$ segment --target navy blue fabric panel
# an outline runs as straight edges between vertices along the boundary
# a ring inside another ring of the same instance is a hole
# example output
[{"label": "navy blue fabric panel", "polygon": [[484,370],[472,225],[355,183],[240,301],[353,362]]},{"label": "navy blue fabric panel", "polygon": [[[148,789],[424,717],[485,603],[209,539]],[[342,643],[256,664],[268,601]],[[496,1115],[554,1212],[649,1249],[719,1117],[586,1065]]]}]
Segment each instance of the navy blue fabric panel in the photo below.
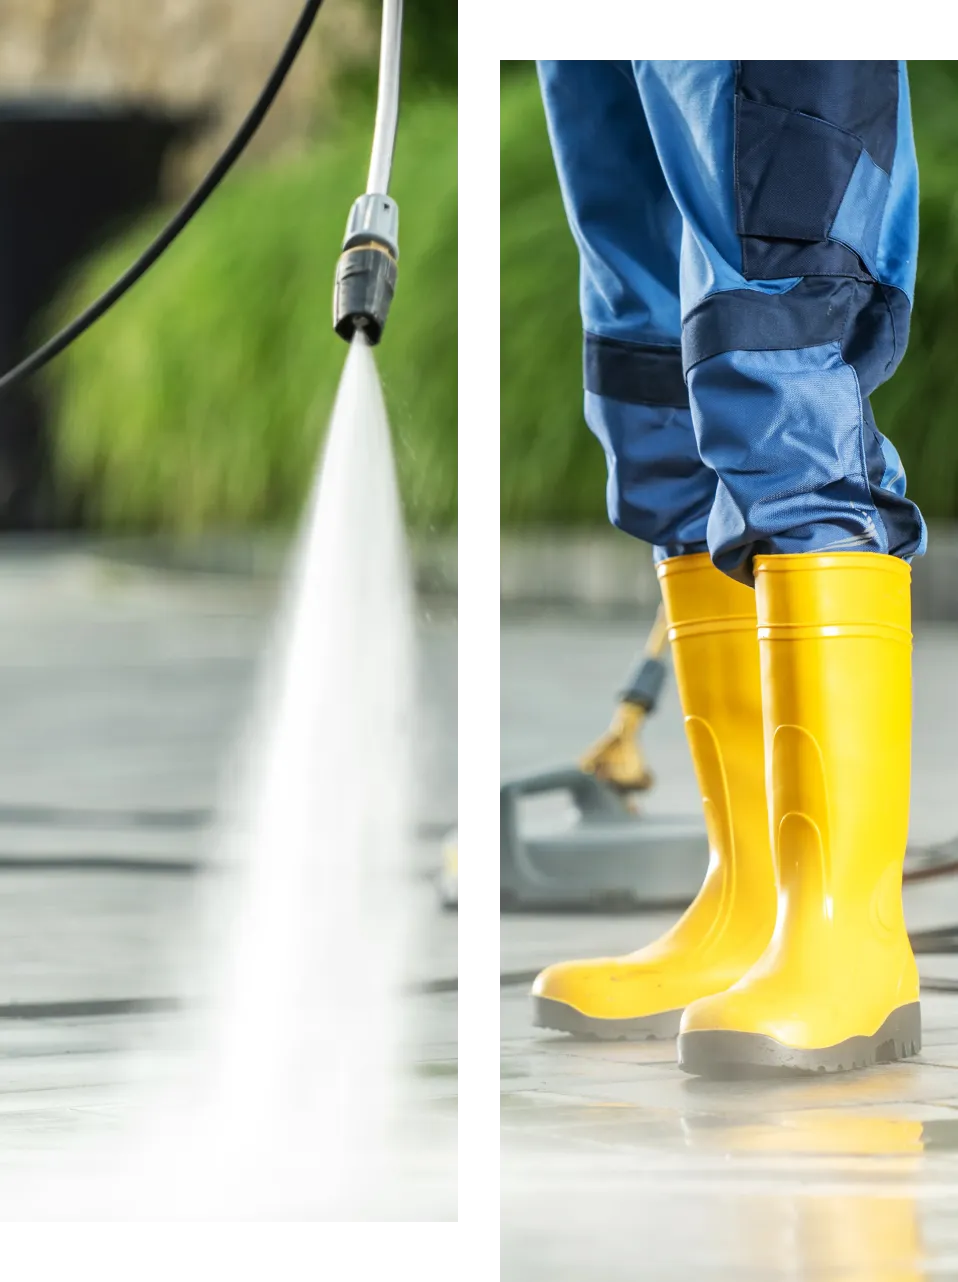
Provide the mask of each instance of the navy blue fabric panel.
[{"label": "navy blue fabric panel", "polygon": [[825,275],[844,276],[864,281],[873,278],[857,254],[843,244],[829,240],[814,241],[774,240],[757,237],[742,237],[743,273],[747,279],[765,280],[782,279],[811,275]]},{"label": "navy blue fabric panel", "polygon": [[905,350],[911,312],[906,295],[893,287],[823,276],[805,278],[785,293],[769,294],[747,289],[720,292],[705,299],[686,318],[683,339],[684,366],[687,372],[703,360],[728,351],[767,351],[800,349],[840,340],[844,360],[855,368],[864,397],[891,376]]},{"label": "navy blue fabric panel", "polygon": [[841,278],[808,277],[787,292],[770,294],[750,289],[725,291],[708,296],[685,319],[683,334],[683,356],[686,371],[711,356],[734,350],[786,350],[821,345],[841,338],[852,294],[858,284]]},{"label": "navy blue fabric panel", "polygon": [[907,295],[891,286],[862,287],[856,295],[843,336],[842,346],[844,359],[855,368],[864,398],[868,396],[892,375],[900,362],[907,346],[911,311]]},{"label": "navy blue fabric panel", "polygon": [[766,104],[755,103],[740,95],[736,104],[736,181],[738,232],[742,235],[799,240],[825,240],[863,148],[859,139],[822,120]]},{"label": "navy blue fabric panel", "polygon": [[689,402],[684,377],[681,348],[637,344],[586,333],[584,337],[584,385],[588,392],[626,404],[688,408]]},{"label": "navy blue fabric panel", "polygon": [[897,61],[744,61],[739,64],[738,91],[753,103],[782,108],[824,120],[860,138],[872,159],[887,173],[891,172],[896,146],[899,82]]}]

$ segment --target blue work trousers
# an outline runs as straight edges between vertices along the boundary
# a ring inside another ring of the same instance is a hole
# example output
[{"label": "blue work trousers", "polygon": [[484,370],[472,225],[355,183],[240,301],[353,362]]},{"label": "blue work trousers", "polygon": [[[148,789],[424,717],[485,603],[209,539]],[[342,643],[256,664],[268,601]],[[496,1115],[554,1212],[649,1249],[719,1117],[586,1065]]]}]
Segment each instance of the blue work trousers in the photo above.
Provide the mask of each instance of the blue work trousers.
[{"label": "blue work trousers", "polygon": [[537,64],[562,196],[580,253],[586,419],[608,457],[608,509],[612,523],[654,546],[657,558],[708,551],[718,568],[749,584],[754,554],[868,550],[909,559],[924,552],[926,532],[919,510],[905,495],[905,478],[897,451],[876,427],[868,396],[894,372],[905,350],[914,289],[917,247],[918,189],[906,70],[903,62],[551,61]]}]

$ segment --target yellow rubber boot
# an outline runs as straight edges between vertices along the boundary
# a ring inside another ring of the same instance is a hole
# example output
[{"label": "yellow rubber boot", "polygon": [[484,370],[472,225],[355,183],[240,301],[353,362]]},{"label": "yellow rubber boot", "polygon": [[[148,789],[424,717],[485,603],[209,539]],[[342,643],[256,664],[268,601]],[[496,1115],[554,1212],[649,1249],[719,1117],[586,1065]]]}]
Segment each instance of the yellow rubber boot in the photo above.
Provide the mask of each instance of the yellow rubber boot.
[{"label": "yellow rubber boot", "polygon": [[614,1039],[676,1036],[683,1009],[694,999],[725,989],[741,977],[765,949],[774,927],[776,898],[765,801],[760,679],[754,592],[715,570],[706,554],[669,559],[657,567],[668,618],[674,668],[690,748],[703,801],[710,851],[710,864],[701,891],[679,922],[655,943],[624,957],[568,962],[549,967],[538,976],[532,989],[534,1023],[543,1028]]},{"label": "yellow rubber boot", "polygon": [[904,923],[901,888],[909,809],[911,717],[910,569],[903,561],[873,552],[758,557],[755,562],[771,825],[779,884],[778,914],[773,940],[757,964],[725,993],[695,1002],[684,1012],[678,1046],[679,1065],[690,1072],[719,1077],[786,1071],[823,1072],[897,1060],[918,1051],[921,1039],[918,972]]}]

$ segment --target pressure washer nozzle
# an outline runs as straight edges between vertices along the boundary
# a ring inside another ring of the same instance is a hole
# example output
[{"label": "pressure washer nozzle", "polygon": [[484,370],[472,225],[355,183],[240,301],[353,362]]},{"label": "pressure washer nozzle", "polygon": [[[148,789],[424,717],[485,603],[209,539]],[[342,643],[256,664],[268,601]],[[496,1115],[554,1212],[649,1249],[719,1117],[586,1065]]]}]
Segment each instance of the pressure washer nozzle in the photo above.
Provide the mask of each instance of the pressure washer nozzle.
[{"label": "pressure washer nozzle", "polygon": [[359,329],[371,345],[376,345],[381,340],[394,290],[397,272],[395,259],[382,246],[369,244],[344,251],[337,266],[334,296],[334,330],[348,343]]},{"label": "pressure washer nozzle", "polygon": [[398,206],[389,196],[366,193],[352,207],[336,272],[333,306],[334,331],[348,343],[360,329],[371,345],[377,345],[382,336],[396,284],[398,257]]}]

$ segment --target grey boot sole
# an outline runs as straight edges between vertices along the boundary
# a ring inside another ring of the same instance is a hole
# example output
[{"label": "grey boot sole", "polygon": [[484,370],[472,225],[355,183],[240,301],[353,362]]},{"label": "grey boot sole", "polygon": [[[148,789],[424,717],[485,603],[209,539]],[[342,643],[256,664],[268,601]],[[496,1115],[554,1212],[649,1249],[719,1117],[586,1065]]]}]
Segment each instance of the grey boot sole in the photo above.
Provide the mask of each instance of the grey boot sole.
[{"label": "grey boot sole", "polygon": [[589,1017],[565,1003],[549,998],[533,997],[533,1025],[538,1027],[571,1034],[578,1038],[616,1041],[670,1039],[677,1037],[682,1013],[681,1009],[633,1019],[609,1019]]},{"label": "grey boot sole", "polygon": [[695,1030],[679,1035],[677,1046],[678,1066],[687,1073],[718,1080],[771,1077],[844,1071],[897,1061],[918,1053],[921,1048],[921,1028],[920,1005],[916,1002],[896,1008],[873,1036],[855,1036],[825,1048],[809,1050],[788,1047],[765,1035],[725,1030]]}]

